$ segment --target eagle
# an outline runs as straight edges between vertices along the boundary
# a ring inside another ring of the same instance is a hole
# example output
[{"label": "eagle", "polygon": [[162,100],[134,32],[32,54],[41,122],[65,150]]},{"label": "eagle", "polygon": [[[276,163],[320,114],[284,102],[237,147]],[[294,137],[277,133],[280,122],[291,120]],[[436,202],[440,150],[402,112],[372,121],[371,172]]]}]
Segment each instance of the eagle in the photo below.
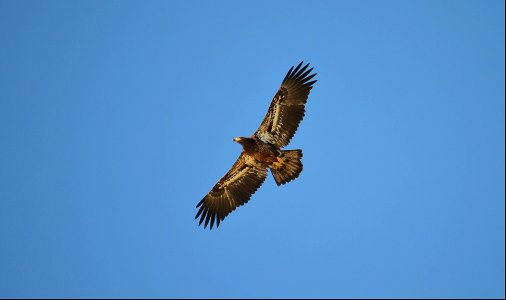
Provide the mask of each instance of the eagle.
[{"label": "eagle", "polygon": [[295,67],[291,66],[272,100],[266,115],[257,130],[249,137],[237,137],[232,140],[242,145],[243,150],[231,168],[216,184],[212,189],[197,205],[198,211],[194,219],[200,218],[199,226],[205,221],[204,228],[210,223],[210,230],[214,224],[218,227],[225,217],[238,207],[245,204],[263,183],[267,176],[267,168],[271,172],[278,187],[300,176],[303,166],[301,161],[302,155],[302,150],[280,150],[289,144],[305,114],[305,105],[313,85],[318,80],[311,80],[317,73],[311,74],[313,68],[308,69],[309,63],[302,67],[303,61]]}]

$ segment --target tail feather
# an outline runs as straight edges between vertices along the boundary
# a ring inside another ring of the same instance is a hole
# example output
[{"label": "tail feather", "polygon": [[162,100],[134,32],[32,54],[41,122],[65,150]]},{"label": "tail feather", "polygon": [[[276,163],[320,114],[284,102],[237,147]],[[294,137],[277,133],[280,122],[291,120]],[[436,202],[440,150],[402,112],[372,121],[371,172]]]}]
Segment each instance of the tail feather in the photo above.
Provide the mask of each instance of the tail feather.
[{"label": "tail feather", "polygon": [[298,177],[302,171],[303,167],[301,160],[302,156],[302,150],[298,149],[299,150],[282,150],[281,153],[279,162],[271,166],[270,167],[271,172],[278,186],[286,183]]}]

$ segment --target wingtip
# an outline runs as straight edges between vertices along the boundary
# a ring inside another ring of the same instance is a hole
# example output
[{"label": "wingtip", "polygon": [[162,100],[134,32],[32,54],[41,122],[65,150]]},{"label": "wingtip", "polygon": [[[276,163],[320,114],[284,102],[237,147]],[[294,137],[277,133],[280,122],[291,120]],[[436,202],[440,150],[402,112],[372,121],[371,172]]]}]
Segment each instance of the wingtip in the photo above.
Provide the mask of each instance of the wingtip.
[{"label": "wingtip", "polygon": [[199,226],[201,225],[204,220],[204,219],[206,216],[208,212],[207,209],[204,209],[201,214],[201,216],[199,222]]},{"label": "wingtip", "polygon": [[293,74],[296,74],[299,70],[303,63],[303,61],[301,61],[295,68],[293,72]]},{"label": "wingtip", "polygon": [[[195,218],[196,219],[201,215],[205,207],[206,206],[201,206],[196,215]],[[197,206],[197,209],[201,204],[203,203],[199,203]]]},{"label": "wingtip", "polygon": [[204,211],[201,209],[205,207],[203,206],[199,211],[195,217],[197,220],[200,216],[200,219],[198,225],[199,226],[201,226],[203,222],[204,229],[207,229],[208,225],[210,230],[214,229],[213,228],[213,227],[217,228],[221,225],[220,224],[223,219],[219,215],[210,213],[209,211]]},{"label": "wingtip", "polygon": [[300,76],[307,68],[310,64],[311,63],[308,63],[304,66],[301,69],[301,67],[304,63],[303,59],[298,65],[294,65],[290,68],[282,82],[284,83],[289,78],[296,78]]}]

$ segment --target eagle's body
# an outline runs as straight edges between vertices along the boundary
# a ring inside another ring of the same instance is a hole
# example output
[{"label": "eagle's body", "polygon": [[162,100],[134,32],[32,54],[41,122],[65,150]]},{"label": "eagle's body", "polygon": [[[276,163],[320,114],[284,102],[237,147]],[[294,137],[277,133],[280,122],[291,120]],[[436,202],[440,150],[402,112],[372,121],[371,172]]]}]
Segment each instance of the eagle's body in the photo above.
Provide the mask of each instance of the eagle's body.
[{"label": "eagle's body", "polygon": [[216,219],[218,225],[227,215],[237,207],[246,203],[254,192],[259,188],[267,176],[267,168],[270,170],[278,186],[286,183],[298,177],[302,170],[302,150],[280,150],[287,145],[295,133],[300,122],[304,118],[305,106],[309,93],[316,80],[310,81],[316,74],[311,74],[312,68],[306,71],[309,64],[301,68],[302,61],[296,68],[292,67],[288,72],[272,101],[266,116],[257,130],[250,138],[238,137],[233,140],[243,145],[243,151],[233,166],[218,182],[213,188],[197,205],[199,210],[195,218],[200,217],[199,225],[205,220],[205,228],[211,222],[210,226],[211,230]]},{"label": "eagle's body", "polygon": [[279,154],[279,149],[276,149],[275,145],[261,141],[260,139],[253,135],[253,136],[249,138],[240,137],[233,139],[242,145],[244,153],[252,157],[257,161],[263,164],[267,167],[276,162]]}]

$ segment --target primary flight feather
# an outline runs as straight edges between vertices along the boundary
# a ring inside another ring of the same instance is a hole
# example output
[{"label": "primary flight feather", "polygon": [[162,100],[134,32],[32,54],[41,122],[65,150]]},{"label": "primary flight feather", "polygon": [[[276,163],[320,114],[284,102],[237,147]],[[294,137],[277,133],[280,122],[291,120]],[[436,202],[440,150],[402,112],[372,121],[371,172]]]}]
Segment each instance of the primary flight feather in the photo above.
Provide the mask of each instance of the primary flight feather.
[{"label": "primary flight feather", "polygon": [[301,162],[302,150],[281,150],[281,148],[289,144],[305,114],[305,105],[313,85],[318,80],[311,80],[317,73],[311,74],[313,68],[308,69],[309,63],[302,67],[303,61],[298,65],[290,68],[277,92],[273,98],[267,113],[256,132],[249,137],[237,137],[232,140],[240,143],[243,149],[237,160],[232,167],[218,182],[212,189],[197,205],[198,211],[194,219],[200,218],[199,225],[204,222],[204,229],[210,224],[210,230],[215,223],[217,228],[227,215],[238,207],[246,203],[262,184],[267,176],[267,168],[269,168],[278,186],[286,183],[298,177],[303,167]]}]

